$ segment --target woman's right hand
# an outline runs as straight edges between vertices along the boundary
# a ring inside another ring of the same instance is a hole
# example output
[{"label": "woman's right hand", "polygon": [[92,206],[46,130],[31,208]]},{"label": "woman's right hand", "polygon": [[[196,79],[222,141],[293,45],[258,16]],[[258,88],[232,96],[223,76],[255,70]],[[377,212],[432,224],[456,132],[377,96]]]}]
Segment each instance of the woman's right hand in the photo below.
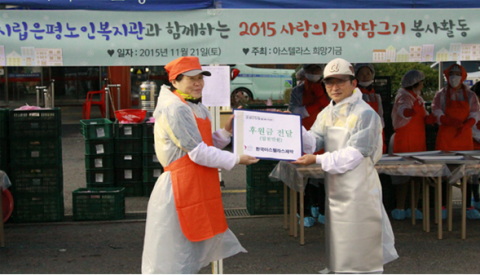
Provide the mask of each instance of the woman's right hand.
[{"label": "woman's right hand", "polygon": [[256,163],[260,160],[255,158],[255,157],[243,154],[241,155],[240,156],[240,160],[239,164],[249,165],[255,163]]}]

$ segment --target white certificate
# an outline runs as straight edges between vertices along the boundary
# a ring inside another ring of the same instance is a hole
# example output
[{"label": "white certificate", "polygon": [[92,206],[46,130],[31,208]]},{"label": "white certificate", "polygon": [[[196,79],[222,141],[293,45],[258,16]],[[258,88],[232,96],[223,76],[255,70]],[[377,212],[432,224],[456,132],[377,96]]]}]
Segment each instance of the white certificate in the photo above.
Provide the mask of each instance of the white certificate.
[{"label": "white certificate", "polygon": [[235,154],[246,154],[260,159],[281,160],[295,160],[302,156],[303,151],[301,115],[296,114],[292,114],[272,112],[234,109],[233,144],[233,150]]},{"label": "white certificate", "polygon": [[202,93],[202,104],[206,106],[230,106],[230,66],[202,66],[202,70],[205,70],[211,72],[211,77],[205,76],[204,79],[204,87]]}]

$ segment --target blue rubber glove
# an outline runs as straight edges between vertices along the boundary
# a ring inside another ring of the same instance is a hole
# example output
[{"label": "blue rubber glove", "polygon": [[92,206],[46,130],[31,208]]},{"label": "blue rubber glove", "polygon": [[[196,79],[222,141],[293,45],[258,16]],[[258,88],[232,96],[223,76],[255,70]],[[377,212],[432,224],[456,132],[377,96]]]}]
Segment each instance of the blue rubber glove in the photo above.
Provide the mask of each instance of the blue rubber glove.
[{"label": "blue rubber glove", "polygon": [[468,208],[466,212],[466,215],[468,219],[480,219],[480,214],[478,210],[474,209],[473,205],[472,207]]},{"label": "blue rubber glove", "polygon": [[319,207],[313,207],[312,205],[311,210],[311,216],[315,218],[317,218],[320,213],[319,212]]},{"label": "blue rubber glove", "polygon": [[[415,209],[415,219],[417,220],[421,220],[423,219],[423,215],[421,211],[417,209]],[[412,213],[411,209],[407,209],[406,212],[406,218],[410,218],[412,217]]]},{"label": "blue rubber glove", "polygon": [[392,212],[392,218],[396,220],[404,220],[406,216],[406,214],[405,210],[395,209]]}]

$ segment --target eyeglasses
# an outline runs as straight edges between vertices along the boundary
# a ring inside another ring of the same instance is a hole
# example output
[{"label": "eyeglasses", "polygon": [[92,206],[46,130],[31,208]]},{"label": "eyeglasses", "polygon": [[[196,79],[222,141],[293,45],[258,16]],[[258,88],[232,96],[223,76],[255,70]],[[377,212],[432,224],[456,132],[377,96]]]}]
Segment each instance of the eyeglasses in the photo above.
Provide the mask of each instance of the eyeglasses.
[{"label": "eyeglasses", "polygon": [[342,87],[349,81],[351,80],[347,79],[341,79],[331,78],[329,79],[323,80],[323,82],[325,85],[325,86],[330,88],[337,84],[338,87]]}]

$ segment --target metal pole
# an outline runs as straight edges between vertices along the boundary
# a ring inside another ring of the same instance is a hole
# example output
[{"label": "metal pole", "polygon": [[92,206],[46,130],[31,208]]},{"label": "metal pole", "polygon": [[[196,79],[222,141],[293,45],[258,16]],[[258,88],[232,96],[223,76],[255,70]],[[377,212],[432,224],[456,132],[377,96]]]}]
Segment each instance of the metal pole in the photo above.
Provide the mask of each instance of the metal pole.
[{"label": "metal pole", "polygon": [[122,85],[118,84],[117,89],[117,101],[118,105],[117,110],[120,110],[121,108],[121,102],[120,95],[121,97],[120,86]]},{"label": "metal pole", "polygon": [[36,103],[37,105],[35,106],[40,106],[40,90],[43,90],[47,88],[46,86],[37,86],[35,87],[36,91]]},{"label": "metal pole", "polygon": [[120,91],[121,84],[109,84],[106,86],[110,88],[112,87],[117,88],[117,110],[119,110],[121,108]]},{"label": "metal pole", "polygon": [[51,103],[51,108],[54,108],[54,97],[55,99],[54,84],[55,80],[53,78],[51,81],[51,99],[50,97]]},{"label": "metal pole", "polygon": [[43,90],[44,96],[44,108],[47,108],[47,100],[48,102],[47,96],[48,94],[47,89],[45,89]]},{"label": "metal pole", "polygon": [[5,96],[6,105],[8,108],[9,104],[9,99],[8,78],[9,80],[8,75],[8,67],[4,67],[5,69],[5,93],[6,91]]},{"label": "metal pole", "polygon": [[106,87],[105,88],[105,106],[106,104],[105,108],[106,112],[105,117],[106,118],[108,119],[110,116],[109,107],[110,101],[109,103],[110,98],[110,94],[109,96],[110,91],[108,86]]}]

